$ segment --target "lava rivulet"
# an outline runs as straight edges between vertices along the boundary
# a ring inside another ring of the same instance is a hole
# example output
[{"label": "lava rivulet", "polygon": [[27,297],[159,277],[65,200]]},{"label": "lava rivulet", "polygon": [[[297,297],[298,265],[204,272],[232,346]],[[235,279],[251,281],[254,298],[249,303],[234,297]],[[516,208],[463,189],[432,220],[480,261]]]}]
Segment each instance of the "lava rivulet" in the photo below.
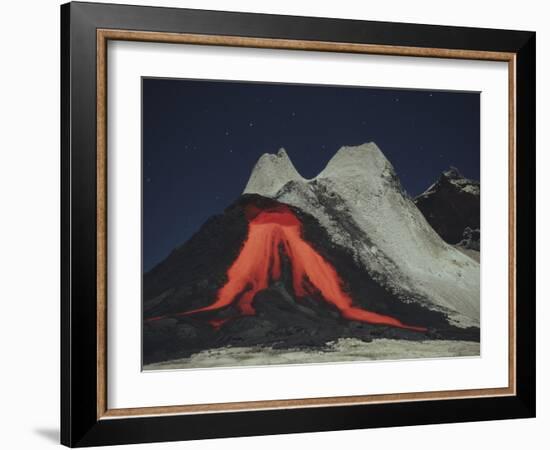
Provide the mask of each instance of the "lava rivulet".
[{"label": "lava rivulet", "polygon": [[[228,270],[226,283],[218,292],[215,301],[208,306],[181,313],[185,315],[219,309],[235,303],[242,315],[255,315],[252,303],[255,295],[260,291],[267,288],[271,282],[280,279],[282,272],[281,250],[285,253],[290,263],[295,297],[303,297],[309,294],[320,293],[323,299],[336,307],[344,317],[350,320],[387,325],[419,331],[426,331],[426,328],[409,326],[392,317],[376,313],[354,306],[351,297],[342,290],[342,281],[335,268],[318,253],[302,236],[302,224],[296,215],[286,206],[282,205],[264,210],[252,206],[247,207],[248,233],[241,251]],[[216,321],[213,325],[218,328],[224,319]]]}]

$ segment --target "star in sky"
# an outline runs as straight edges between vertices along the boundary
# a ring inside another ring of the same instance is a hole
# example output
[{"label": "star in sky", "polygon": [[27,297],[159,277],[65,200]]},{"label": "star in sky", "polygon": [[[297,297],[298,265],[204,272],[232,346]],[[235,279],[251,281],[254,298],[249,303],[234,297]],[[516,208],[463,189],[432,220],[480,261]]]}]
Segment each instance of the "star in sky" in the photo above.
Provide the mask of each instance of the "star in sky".
[{"label": "star in sky", "polygon": [[[278,147],[286,147],[299,171],[312,176],[318,173],[342,145],[353,145],[374,140],[399,172],[402,182],[409,192],[420,194],[433,179],[432,168],[437,165],[417,164],[418,157],[409,145],[414,142],[423,159],[427,161],[431,158],[450,161],[475,178],[479,171],[479,94],[424,90],[411,92],[406,90],[334,87],[302,85],[154,79],[143,79],[143,159],[153,162],[150,168],[143,162],[144,174],[140,179],[144,187],[143,205],[144,217],[144,267],[148,269],[158,262],[176,246],[187,240],[192,233],[180,230],[180,217],[189,216],[189,227],[196,231],[211,215],[218,214],[241,194],[254,166],[263,153],[276,153]],[[182,203],[192,214],[181,213]],[[449,139],[449,134],[459,135],[461,139]],[[204,170],[209,176],[202,176],[198,170]],[[396,123],[400,133],[395,132]]]}]

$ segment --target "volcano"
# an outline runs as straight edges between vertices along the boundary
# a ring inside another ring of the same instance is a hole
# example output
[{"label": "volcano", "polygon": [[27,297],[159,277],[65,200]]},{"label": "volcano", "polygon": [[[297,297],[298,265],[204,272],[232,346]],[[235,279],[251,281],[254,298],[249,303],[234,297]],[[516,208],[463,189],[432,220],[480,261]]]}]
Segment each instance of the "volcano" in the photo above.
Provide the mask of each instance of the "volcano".
[{"label": "volcano", "polygon": [[[268,288],[270,284],[282,278],[281,250],[288,259],[291,267],[293,292],[296,298],[302,298],[308,295],[318,295],[323,299],[336,307],[344,318],[368,323],[381,324],[419,331],[428,331],[425,327],[408,326],[394,318],[353,306],[353,300],[342,288],[343,282],[334,267],[323,258],[302,236],[302,224],[295,214],[285,205],[279,204],[273,207],[261,209],[249,203],[245,209],[248,222],[248,234],[237,257],[228,270],[226,284],[219,290],[215,301],[210,305],[175,315],[189,315],[204,311],[218,310],[235,303],[241,315],[254,315],[255,311],[252,302],[259,292]],[[217,328],[228,319],[210,321]]]},{"label": "volcano", "polygon": [[[479,264],[445,241],[433,228],[412,200],[403,190],[393,167],[376,144],[371,142],[357,146],[346,146],[339,149],[321,173],[311,180],[299,176],[283,148],[276,154],[266,154],[261,157],[255,167],[244,192],[262,195],[293,206],[312,215],[327,232],[332,243],[346,248],[353,254],[355,262],[365,272],[402,299],[423,304],[427,308],[441,311],[458,327],[479,327]],[[278,173],[277,189],[273,189],[270,173]],[[290,179],[285,183],[280,177],[288,174]]]},{"label": "volcano", "polygon": [[143,362],[147,364],[187,357],[206,350],[236,347],[322,350],[329,343],[344,338],[354,338],[366,342],[384,339],[407,341],[448,340],[479,341],[479,264],[443,241],[425,220],[422,214],[402,190],[394,170],[376,145],[372,143],[357,147],[342,147],[317,178],[306,180],[300,176],[284,150],[262,156],[254,168],[242,195],[221,214],[208,220],[195,235],[143,277]]}]

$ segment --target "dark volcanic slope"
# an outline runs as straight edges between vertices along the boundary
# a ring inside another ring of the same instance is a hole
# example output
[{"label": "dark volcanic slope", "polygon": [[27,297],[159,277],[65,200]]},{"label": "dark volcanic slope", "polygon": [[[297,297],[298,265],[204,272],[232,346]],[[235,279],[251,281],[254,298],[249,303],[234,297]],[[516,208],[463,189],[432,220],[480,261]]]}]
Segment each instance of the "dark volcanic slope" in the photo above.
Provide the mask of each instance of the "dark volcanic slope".
[{"label": "dark volcanic slope", "polygon": [[[185,244],[177,249],[143,278],[144,305],[143,358],[145,364],[184,357],[201,350],[229,345],[238,346],[268,345],[275,347],[320,347],[332,340],[342,337],[354,337],[366,340],[380,337],[410,339],[479,339],[479,329],[461,329],[450,326],[444,314],[426,309],[417,303],[398,298],[381,286],[356,264],[348,250],[332,244],[325,231],[314,218],[295,208],[290,208],[303,224],[303,236],[327,262],[336,268],[355,304],[370,311],[394,317],[406,324],[425,327],[429,331],[419,332],[387,326],[375,325],[343,319],[339,310],[323,300],[319,293],[296,298],[293,288],[290,262],[281,251],[282,276],[269,287],[257,293],[252,302],[256,315],[243,317],[233,304],[218,310],[201,312],[185,316],[180,314],[212,304],[218,291],[227,282],[227,270],[239,253],[247,234],[247,220],[244,209],[252,205],[263,210],[278,205],[276,201],[257,195],[243,195],[221,215],[212,218]],[[213,327],[209,322],[232,318],[217,328]]]},{"label": "dark volcanic slope", "polygon": [[469,233],[480,228],[480,182],[464,178],[454,167],[443,173],[435,183],[426,191],[413,200],[432,227],[447,243],[456,244],[466,238],[465,231],[469,227]]}]

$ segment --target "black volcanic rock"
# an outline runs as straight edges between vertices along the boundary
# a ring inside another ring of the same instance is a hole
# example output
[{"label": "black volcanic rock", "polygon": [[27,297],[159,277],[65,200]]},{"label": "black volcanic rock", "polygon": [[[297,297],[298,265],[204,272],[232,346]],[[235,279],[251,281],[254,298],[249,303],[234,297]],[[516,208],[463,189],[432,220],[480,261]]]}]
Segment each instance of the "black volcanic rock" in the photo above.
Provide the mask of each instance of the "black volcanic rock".
[{"label": "black volcanic rock", "polygon": [[414,203],[418,207],[434,230],[449,244],[457,244],[465,238],[464,234],[466,229],[475,230],[480,228],[480,183],[463,177],[455,167],[443,173],[436,182],[423,193],[414,199]]},{"label": "black volcanic rock", "polygon": [[466,249],[474,250],[480,252],[480,230],[476,229],[472,230],[469,226],[465,228],[462,239],[458,244],[460,246]]},{"label": "black volcanic rock", "polygon": [[281,249],[282,276],[267,288],[258,292],[252,300],[256,315],[244,316],[232,305],[215,310],[198,312],[187,316],[182,313],[213,304],[219,289],[227,282],[227,270],[238,255],[246,238],[248,223],[245,210],[251,205],[260,209],[268,209],[281,204],[277,201],[253,194],[244,194],[222,214],[209,219],[188,242],[174,250],[167,258],[143,277],[143,360],[144,364],[186,357],[201,350],[230,346],[269,346],[275,348],[321,348],[331,341],[344,337],[353,337],[367,341],[378,338],[407,339],[458,339],[479,340],[479,330],[475,328],[458,328],[450,325],[446,314],[423,307],[421,302],[398,297],[384,287],[357,264],[349,249],[334,244],[315,218],[294,207],[289,207],[302,224],[304,239],[328,262],[338,270],[344,284],[344,288],[356,305],[377,313],[392,316],[406,324],[426,327],[429,331],[419,332],[393,327],[352,321],[342,317],[339,310],[317,293],[298,298],[294,294],[290,263]]}]

